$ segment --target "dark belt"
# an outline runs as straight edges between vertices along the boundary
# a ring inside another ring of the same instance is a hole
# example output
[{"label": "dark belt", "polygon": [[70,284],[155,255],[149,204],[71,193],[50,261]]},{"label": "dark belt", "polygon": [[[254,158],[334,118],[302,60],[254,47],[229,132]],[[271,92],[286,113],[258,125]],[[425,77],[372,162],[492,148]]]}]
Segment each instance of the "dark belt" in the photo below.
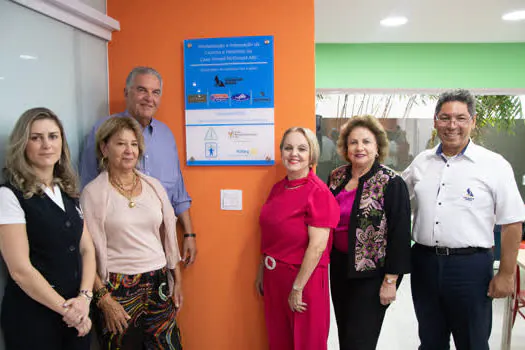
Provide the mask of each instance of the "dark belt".
[{"label": "dark belt", "polygon": [[430,246],[422,245],[416,242],[415,246],[420,249],[433,253],[436,255],[468,255],[477,253],[482,252],[489,252],[490,248],[475,247],[457,248],[451,248],[435,246]]}]

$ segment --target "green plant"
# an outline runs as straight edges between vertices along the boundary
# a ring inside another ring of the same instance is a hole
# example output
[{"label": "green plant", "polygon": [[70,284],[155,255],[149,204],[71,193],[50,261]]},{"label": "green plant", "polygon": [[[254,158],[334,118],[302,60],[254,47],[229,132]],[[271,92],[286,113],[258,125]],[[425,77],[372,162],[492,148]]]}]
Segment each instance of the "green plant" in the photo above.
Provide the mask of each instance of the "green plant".
[{"label": "green plant", "polygon": [[477,127],[481,129],[488,125],[499,128],[497,130],[505,131],[512,134],[517,119],[522,118],[523,114],[521,102],[518,96],[500,95],[481,95],[476,97],[477,99],[477,105],[476,109],[477,115]]}]

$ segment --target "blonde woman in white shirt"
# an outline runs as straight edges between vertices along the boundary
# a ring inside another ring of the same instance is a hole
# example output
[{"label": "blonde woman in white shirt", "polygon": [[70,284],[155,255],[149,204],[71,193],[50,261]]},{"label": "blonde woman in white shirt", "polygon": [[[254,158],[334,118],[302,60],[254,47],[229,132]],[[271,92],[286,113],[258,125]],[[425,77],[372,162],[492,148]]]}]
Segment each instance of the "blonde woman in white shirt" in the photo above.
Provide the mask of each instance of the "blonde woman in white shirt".
[{"label": "blonde woman in white shirt", "polygon": [[79,207],[77,180],[70,163],[70,155],[62,123],[52,111],[46,108],[32,108],[21,115],[11,134],[7,150],[4,174],[6,182],[0,189],[0,249],[9,271],[2,307],[1,323],[7,350],[43,349],[56,350],[88,350],[90,346],[89,332],[91,328],[89,308],[95,271],[94,248],[89,234],[85,228],[82,212]]}]

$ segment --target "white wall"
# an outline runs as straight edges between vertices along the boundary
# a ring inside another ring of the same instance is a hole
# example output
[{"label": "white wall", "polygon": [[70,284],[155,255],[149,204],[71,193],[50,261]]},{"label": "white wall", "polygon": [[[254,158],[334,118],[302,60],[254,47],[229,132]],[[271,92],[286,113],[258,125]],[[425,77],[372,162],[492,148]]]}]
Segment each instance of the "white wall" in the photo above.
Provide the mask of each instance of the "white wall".
[{"label": "white wall", "polygon": [[[85,135],[97,119],[108,114],[108,104],[107,45],[105,41],[7,0],[0,0],[0,164],[3,169],[6,141],[16,120],[27,109],[39,106],[47,107],[54,111],[62,120],[71,150],[74,162],[78,162],[78,154]],[[87,4],[105,13],[105,0],[82,0]],[[0,269],[0,297],[3,296],[6,272],[2,265]],[[21,59],[20,55],[32,56],[36,59]],[[3,350],[3,340],[0,338],[0,350]]]}]

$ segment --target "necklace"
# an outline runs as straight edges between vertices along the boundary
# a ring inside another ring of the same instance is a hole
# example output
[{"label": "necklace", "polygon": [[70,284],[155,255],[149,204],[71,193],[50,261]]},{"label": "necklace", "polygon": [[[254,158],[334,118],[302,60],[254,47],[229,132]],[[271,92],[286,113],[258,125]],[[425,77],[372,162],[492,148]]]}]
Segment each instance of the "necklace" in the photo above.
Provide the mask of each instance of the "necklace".
[{"label": "necklace", "polygon": [[138,176],[133,171],[133,179],[131,185],[131,189],[127,191],[124,185],[121,181],[115,178],[110,178],[110,181],[119,192],[120,193],[127,199],[128,199],[128,207],[133,209],[136,205],[136,203],[134,202],[132,197],[133,193],[137,187],[139,180]]},{"label": "necklace", "polygon": [[300,178],[291,180],[290,180],[286,177],[285,181],[284,188],[290,190],[295,189],[301,187],[307,183],[309,181],[308,176]]}]

